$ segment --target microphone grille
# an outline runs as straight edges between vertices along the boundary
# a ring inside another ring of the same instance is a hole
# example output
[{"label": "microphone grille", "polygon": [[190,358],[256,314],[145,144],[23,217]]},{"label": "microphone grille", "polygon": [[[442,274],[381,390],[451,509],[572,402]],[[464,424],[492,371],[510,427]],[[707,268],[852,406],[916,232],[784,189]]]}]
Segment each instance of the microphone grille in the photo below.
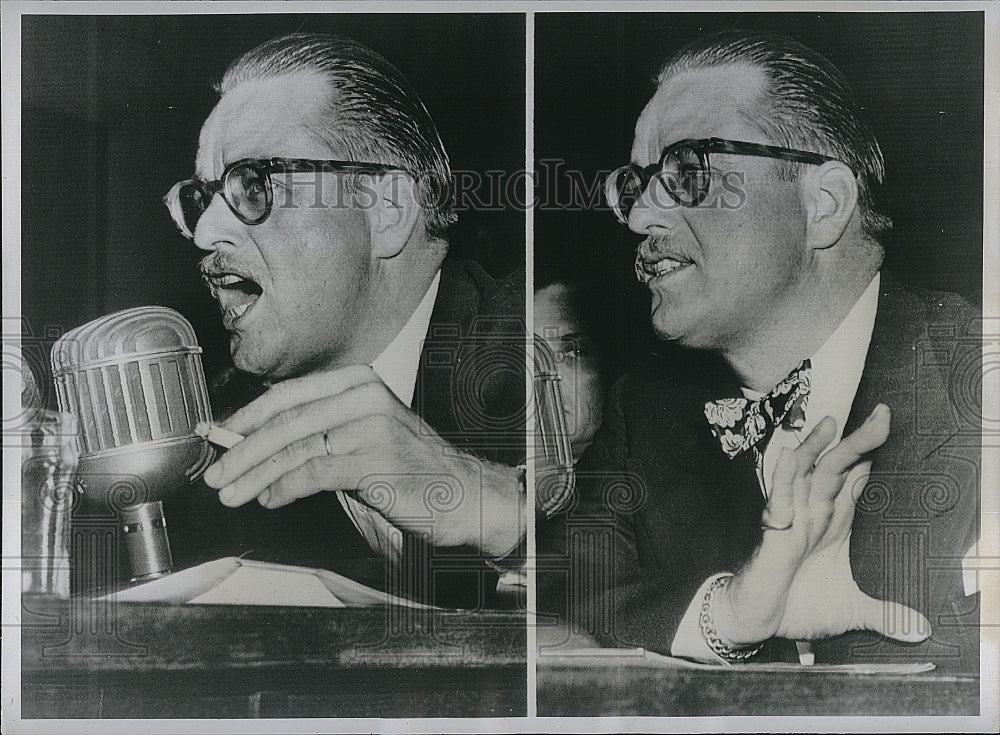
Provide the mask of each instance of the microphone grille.
[{"label": "microphone grille", "polygon": [[130,445],[164,441],[193,435],[198,422],[211,420],[207,390],[199,356],[201,351],[190,323],[175,311],[162,307],[141,307],[107,315],[68,332],[52,348],[52,365],[60,408],[80,417],[82,453],[89,454]]}]

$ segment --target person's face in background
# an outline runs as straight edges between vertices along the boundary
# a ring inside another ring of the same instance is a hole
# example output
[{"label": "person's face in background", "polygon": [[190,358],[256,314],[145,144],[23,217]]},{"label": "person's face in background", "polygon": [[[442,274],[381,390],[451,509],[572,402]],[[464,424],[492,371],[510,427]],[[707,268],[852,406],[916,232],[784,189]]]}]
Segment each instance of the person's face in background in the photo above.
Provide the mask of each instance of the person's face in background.
[{"label": "person's face in background", "polygon": [[555,357],[557,370],[561,379],[559,383],[574,459],[578,459],[591,442],[601,422],[605,388],[602,384],[600,358],[596,342],[581,316],[576,292],[566,284],[557,282],[534,292],[534,329],[536,334],[546,342]]}]

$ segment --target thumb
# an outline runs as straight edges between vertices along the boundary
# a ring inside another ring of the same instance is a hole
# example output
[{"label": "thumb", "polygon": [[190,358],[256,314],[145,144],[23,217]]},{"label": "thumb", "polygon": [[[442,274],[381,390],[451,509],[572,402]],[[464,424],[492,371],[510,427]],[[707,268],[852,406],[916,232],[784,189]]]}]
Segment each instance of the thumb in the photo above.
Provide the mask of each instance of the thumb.
[{"label": "thumb", "polygon": [[927,618],[919,612],[900,603],[878,600],[859,592],[861,599],[859,599],[861,628],[876,632],[890,638],[909,643],[919,643],[931,635],[931,627]]}]

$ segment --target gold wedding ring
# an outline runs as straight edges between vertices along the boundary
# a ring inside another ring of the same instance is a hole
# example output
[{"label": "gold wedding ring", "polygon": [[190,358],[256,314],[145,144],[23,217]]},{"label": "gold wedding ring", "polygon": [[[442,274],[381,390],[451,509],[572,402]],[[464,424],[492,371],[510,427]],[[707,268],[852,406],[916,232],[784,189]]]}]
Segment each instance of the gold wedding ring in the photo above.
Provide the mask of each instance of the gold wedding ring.
[{"label": "gold wedding ring", "polygon": [[323,435],[323,439],[325,451],[328,456],[333,455],[333,450],[330,441],[329,435],[329,431],[324,431]]}]

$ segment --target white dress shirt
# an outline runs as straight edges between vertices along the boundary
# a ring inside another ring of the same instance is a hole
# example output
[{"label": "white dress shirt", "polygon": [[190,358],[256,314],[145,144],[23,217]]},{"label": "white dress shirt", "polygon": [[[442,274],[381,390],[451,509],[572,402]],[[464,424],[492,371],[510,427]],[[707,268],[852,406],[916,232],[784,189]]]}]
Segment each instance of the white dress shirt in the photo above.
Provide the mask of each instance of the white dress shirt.
[{"label": "white dress shirt", "polygon": [[[775,466],[783,448],[796,449],[825,416],[831,416],[836,422],[836,434],[830,448],[840,441],[861,379],[874,325],[879,294],[880,274],[877,274],[843,321],[811,358],[810,391],[805,408],[805,424],[797,430],[780,426],[776,428],[763,453],[763,461],[758,463],[758,480],[765,498],[769,497]],[[710,661],[723,661],[705,644],[698,619],[703,599],[710,584],[724,574],[710,576],[697,592],[678,628],[671,646],[672,655]],[[845,481],[849,486],[863,488],[870,474],[871,462],[867,459],[853,467]],[[752,401],[764,395],[743,387],[743,394]],[[808,659],[807,646],[800,645],[800,657],[805,663]]]},{"label": "white dress shirt", "polygon": [[[439,288],[440,270],[435,276],[425,295],[407,322],[396,336],[371,365],[373,370],[397,398],[409,408],[412,404],[421,353]],[[343,491],[336,491],[337,497],[351,521],[373,549],[383,555],[398,561],[402,550],[402,533],[381,515]]]}]

